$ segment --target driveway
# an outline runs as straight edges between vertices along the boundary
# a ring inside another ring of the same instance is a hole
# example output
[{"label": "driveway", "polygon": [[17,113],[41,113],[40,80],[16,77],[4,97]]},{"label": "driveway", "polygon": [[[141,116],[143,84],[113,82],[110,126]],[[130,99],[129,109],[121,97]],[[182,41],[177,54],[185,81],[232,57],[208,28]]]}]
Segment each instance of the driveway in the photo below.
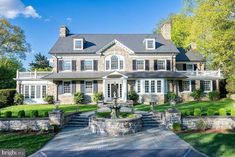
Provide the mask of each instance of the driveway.
[{"label": "driveway", "polygon": [[141,132],[135,134],[118,137],[113,137],[103,136],[91,133],[88,128],[81,129],[69,128],[65,128],[52,140],[48,143],[40,150],[31,156],[34,157],[72,157],[76,156],[95,157],[112,157],[116,156],[121,157],[128,157],[126,156],[135,157],[148,157],[152,156],[173,157],[201,157],[205,156],[194,149],[187,143],[181,139],[171,131],[161,128],[146,129]]}]

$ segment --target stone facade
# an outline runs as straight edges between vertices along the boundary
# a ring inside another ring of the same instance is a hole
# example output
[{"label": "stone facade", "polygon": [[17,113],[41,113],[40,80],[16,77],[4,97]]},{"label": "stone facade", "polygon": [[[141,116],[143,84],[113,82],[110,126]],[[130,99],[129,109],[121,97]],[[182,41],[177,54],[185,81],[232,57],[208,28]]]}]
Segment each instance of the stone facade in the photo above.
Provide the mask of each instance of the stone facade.
[{"label": "stone facade", "polygon": [[163,123],[166,127],[167,128],[173,129],[172,128],[173,124],[176,123],[180,123],[181,125],[181,112],[180,112],[176,110],[169,110],[167,111],[166,111],[163,120],[164,118],[164,122]]}]

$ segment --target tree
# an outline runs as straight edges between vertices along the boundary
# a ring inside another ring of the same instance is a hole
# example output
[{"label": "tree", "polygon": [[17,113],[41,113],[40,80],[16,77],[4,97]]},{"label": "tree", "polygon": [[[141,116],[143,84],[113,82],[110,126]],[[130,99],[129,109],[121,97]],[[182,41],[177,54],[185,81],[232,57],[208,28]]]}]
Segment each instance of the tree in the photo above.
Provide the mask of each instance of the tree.
[{"label": "tree", "polygon": [[49,62],[46,56],[42,55],[41,53],[37,53],[34,57],[35,57],[35,61],[30,63],[29,66],[30,66],[32,71],[34,70],[43,71],[49,71],[53,68],[49,65]]},{"label": "tree", "polygon": [[15,26],[11,24],[5,19],[0,19],[0,58],[5,57],[18,57],[22,59],[25,59],[25,52],[29,52],[30,50],[30,45],[26,42],[25,37],[23,30],[19,27]]}]

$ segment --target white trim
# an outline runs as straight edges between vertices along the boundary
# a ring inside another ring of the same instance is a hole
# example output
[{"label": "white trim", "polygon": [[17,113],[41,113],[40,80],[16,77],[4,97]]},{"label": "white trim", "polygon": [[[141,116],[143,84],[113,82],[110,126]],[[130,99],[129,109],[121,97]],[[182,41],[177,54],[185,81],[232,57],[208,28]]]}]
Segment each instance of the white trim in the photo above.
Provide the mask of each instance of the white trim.
[{"label": "white trim", "polygon": [[[71,72],[72,70],[72,59],[60,59],[62,62],[62,72]],[[64,70],[64,61],[70,62],[70,70]]]},{"label": "white trim", "polygon": [[[156,95],[165,93],[164,87],[165,89],[165,83],[164,79],[136,79],[135,81],[135,85],[136,93],[140,95],[145,94],[156,94]],[[153,93],[151,93],[151,81],[155,81],[155,92]],[[148,81],[149,83],[149,92],[146,93],[145,90],[145,81]],[[157,83],[158,85],[157,81],[161,81],[161,92],[157,92]],[[140,92],[137,92],[138,86],[137,81],[140,81]]]},{"label": "white trim", "polygon": [[[105,57],[105,71],[117,71],[117,70],[120,71],[125,71],[125,57],[121,55],[119,55],[114,52],[112,55],[109,55]],[[118,58],[118,69],[111,69],[111,64],[112,64],[111,60],[112,56],[117,56]],[[121,59],[123,62],[123,69],[120,69],[120,63]],[[106,61],[109,61],[109,69],[107,70],[106,68],[107,64]]]},{"label": "white trim", "polygon": [[[83,50],[84,43],[83,39],[73,39],[73,50]],[[81,41],[81,48],[76,48],[75,45],[76,40],[77,41]]]},{"label": "white trim", "polygon": [[[87,95],[92,95],[94,93],[93,82],[95,80],[85,80],[84,83],[84,94]],[[91,82],[91,89],[92,87],[91,92],[87,92],[86,89],[86,84],[87,82]]]},{"label": "white trim", "polygon": [[[180,93],[191,93],[192,91],[192,80],[186,80],[182,80],[182,90],[184,90]],[[185,81],[189,81],[189,91],[185,91],[183,86],[183,82]]]},{"label": "white trim", "polygon": [[[94,60],[92,59],[84,59],[84,70],[82,71],[94,71]],[[92,69],[90,70],[86,70],[85,67],[85,62],[88,61],[92,61]],[[98,65],[97,64],[97,66],[98,66]]]},{"label": "white trim", "polygon": [[[145,39],[145,46],[146,50],[155,50],[156,46],[156,42],[155,39]],[[153,41],[153,47],[149,48],[151,47],[148,47],[148,43],[149,41]]]},{"label": "white trim", "polygon": [[[204,93],[208,93],[212,91],[213,91],[213,81],[211,80],[205,80],[203,81]],[[210,81],[210,90],[208,91],[205,90],[205,81]]]},{"label": "white trim", "polygon": [[[145,59],[136,59],[136,70],[133,71],[145,71],[145,66],[146,62],[145,64]],[[144,62],[143,69],[137,69],[137,61],[143,61]]]},{"label": "white trim", "polygon": [[109,76],[116,75],[120,75],[124,78],[128,78],[129,77],[117,71],[115,71],[103,77],[103,79],[105,79]]}]

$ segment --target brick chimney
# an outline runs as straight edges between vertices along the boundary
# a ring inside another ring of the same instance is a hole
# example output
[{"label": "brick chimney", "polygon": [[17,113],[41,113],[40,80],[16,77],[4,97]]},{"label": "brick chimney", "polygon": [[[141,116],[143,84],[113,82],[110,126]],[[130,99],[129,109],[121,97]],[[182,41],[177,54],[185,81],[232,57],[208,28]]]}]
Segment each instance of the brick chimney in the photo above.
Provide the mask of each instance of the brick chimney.
[{"label": "brick chimney", "polygon": [[163,37],[167,40],[171,40],[171,22],[168,22],[164,24],[163,25],[161,28],[161,33]]},{"label": "brick chimney", "polygon": [[69,35],[69,30],[66,26],[62,25],[60,28],[59,36],[61,37],[65,37]]}]

